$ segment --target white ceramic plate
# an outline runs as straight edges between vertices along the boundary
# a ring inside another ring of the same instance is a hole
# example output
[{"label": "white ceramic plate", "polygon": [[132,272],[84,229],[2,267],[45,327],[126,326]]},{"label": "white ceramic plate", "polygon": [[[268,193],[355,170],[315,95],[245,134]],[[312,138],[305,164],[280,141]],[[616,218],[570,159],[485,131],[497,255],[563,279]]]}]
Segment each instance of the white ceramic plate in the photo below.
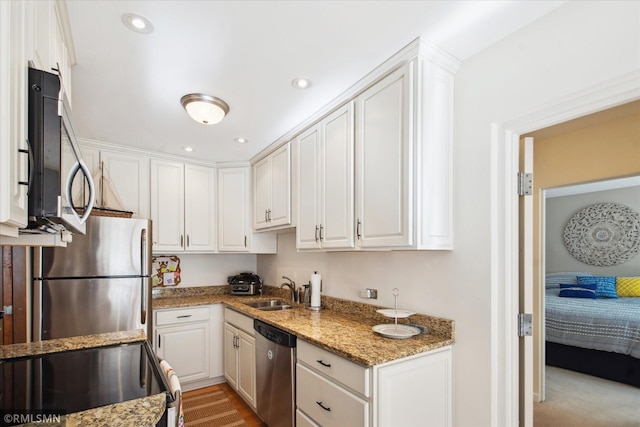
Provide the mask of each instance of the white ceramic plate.
[{"label": "white ceramic plate", "polygon": [[406,318],[416,313],[406,310],[384,309],[378,309],[377,312],[387,317],[396,318]]},{"label": "white ceramic plate", "polygon": [[414,326],[389,324],[380,324],[372,327],[373,331],[383,336],[388,338],[399,339],[405,339],[410,338],[416,335],[420,334],[420,330]]}]

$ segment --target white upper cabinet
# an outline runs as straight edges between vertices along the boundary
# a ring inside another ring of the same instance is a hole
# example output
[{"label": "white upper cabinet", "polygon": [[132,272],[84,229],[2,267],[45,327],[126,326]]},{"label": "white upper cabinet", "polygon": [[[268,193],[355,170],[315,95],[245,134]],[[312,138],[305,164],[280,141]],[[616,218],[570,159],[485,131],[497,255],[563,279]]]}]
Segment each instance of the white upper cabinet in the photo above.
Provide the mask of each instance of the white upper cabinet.
[{"label": "white upper cabinet", "polygon": [[215,252],[214,226],[215,222],[215,169],[202,166],[188,165],[179,162],[151,159],[151,217],[153,221],[153,252],[174,252],[178,251],[199,252]]},{"label": "white upper cabinet", "polygon": [[0,165],[0,236],[18,237],[18,229],[27,226],[28,197],[27,199],[28,181],[27,121],[27,42],[26,33],[28,28],[26,2],[0,2],[0,94]]},{"label": "white upper cabinet", "polygon": [[185,164],[185,217],[186,251],[211,252],[215,251],[215,169],[208,167]]},{"label": "white upper cabinet", "polygon": [[56,73],[60,75],[65,92],[70,104],[71,102],[71,67],[74,63],[75,55],[68,20],[65,2],[44,0],[29,2],[30,14],[32,22],[31,33],[31,38],[33,45],[33,50],[30,58],[36,68],[52,73]]},{"label": "white upper cabinet", "polygon": [[218,169],[218,251],[225,252],[270,253],[277,253],[277,235],[270,233],[254,234],[251,228],[251,189],[250,166],[239,166],[229,167],[220,165]]},{"label": "white upper cabinet", "polygon": [[453,249],[453,219],[452,153],[454,76],[460,64],[457,60],[425,42],[419,41],[408,47],[412,54],[404,53],[408,58],[398,67],[356,97],[356,248],[447,250]]},{"label": "white upper cabinet", "polygon": [[254,184],[253,188],[254,200],[254,229],[259,230],[274,228],[282,228],[291,225],[291,172],[290,147],[289,142],[253,165]]},{"label": "white upper cabinet", "polygon": [[319,123],[306,131],[297,138],[298,148],[297,168],[298,176],[298,206],[297,249],[346,249],[354,247],[354,148],[353,103],[351,102],[329,115]]},{"label": "white upper cabinet", "polygon": [[296,171],[298,176],[297,207],[297,249],[448,250],[453,249],[453,221],[452,152],[454,77],[460,65],[459,61],[419,38],[399,52],[336,99],[333,104],[342,105],[299,132],[297,139]]},{"label": "white upper cabinet", "polygon": [[412,217],[412,143],[412,78],[410,66],[404,66],[380,81],[356,98],[357,123],[358,133],[356,151],[356,162],[357,178],[356,201],[358,245],[363,248],[372,247],[400,247],[412,245],[411,223]]},{"label": "white upper cabinet", "polygon": [[[103,207],[109,207],[106,192],[113,190],[117,195],[122,203],[122,209],[133,212],[133,217],[150,218],[150,180],[149,165],[151,160],[147,157],[114,151],[102,150],[100,155],[103,183],[99,182],[100,176],[94,178],[98,191],[99,196],[98,201],[102,198],[107,204],[101,203]],[[85,152],[83,148],[82,152],[86,162]],[[105,188],[108,184],[112,189]]]},{"label": "white upper cabinet", "polygon": [[249,236],[250,200],[249,189],[250,171],[248,167],[237,167],[233,168],[218,168],[218,250],[222,252],[250,252]]}]

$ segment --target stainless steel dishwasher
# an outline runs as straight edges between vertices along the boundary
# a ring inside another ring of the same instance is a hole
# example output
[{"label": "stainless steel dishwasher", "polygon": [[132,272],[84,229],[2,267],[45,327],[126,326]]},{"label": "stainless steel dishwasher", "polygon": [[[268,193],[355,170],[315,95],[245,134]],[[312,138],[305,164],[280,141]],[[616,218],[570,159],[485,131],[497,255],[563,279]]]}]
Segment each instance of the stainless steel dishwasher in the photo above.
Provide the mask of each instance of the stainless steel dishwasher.
[{"label": "stainless steel dishwasher", "polygon": [[257,412],[260,418],[270,427],[293,427],[295,423],[295,374],[296,352],[296,336],[276,328],[259,320],[254,319],[254,328],[256,332],[256,388]]}]

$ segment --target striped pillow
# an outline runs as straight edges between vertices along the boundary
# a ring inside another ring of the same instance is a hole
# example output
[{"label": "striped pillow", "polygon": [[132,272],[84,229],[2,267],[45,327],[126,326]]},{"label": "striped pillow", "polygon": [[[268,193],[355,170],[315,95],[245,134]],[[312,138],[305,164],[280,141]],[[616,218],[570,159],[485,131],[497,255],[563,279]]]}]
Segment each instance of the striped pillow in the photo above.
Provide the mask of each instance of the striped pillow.
[{"label": "striped pillow", "polygon": [[577,284],[577,276],[594,276],[594,273],[584,272],[559,272],[555,273],[550,273],[546,274],[545,279],[545,288],[548,289],[555,288],[559,288],[561,284]]},{"label": "striped pillow", "polygon": [[617,295],[620,297],[640,297],[640,277],[616,277],[616,285]]},{"label": "striped pillow", "polygon": [[579,286],[590,284],[595,284],[596,286],[595,292],[597,298],[617,298],[618,296],[616,289],[616,276],[596,276],[592,277],[582,276],[577,277],[577,282]]}]

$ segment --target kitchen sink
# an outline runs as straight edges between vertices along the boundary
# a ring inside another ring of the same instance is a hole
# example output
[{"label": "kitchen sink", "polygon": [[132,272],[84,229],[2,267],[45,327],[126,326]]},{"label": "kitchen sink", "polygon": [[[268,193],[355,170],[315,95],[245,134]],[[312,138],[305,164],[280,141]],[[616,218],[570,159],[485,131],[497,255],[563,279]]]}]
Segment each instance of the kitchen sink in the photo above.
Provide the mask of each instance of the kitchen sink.
[{"label": "kitchen sink", "polygon": [[290,309],[293,307],[288,302],[280,300],[264,300],[260,301],[255,301],[244,303],[243,304],[256,309],[264,311],[274,311],[279,310]]}]

